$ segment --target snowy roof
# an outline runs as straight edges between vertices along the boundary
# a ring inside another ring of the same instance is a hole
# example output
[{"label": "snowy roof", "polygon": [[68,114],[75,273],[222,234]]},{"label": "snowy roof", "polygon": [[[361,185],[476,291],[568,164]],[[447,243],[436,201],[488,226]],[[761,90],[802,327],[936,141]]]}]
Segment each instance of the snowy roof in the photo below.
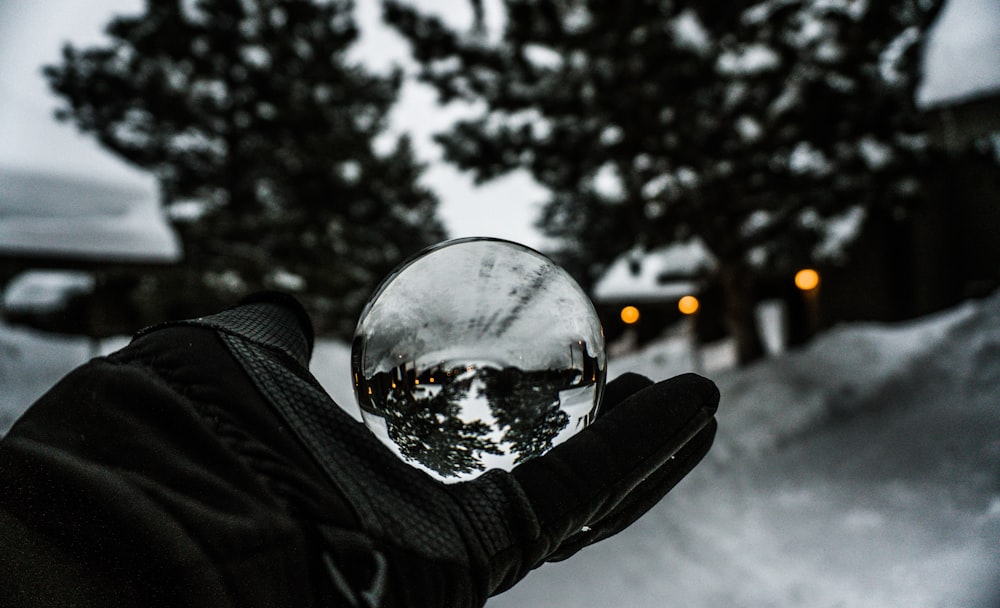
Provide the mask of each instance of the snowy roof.
[{"label": "snowy roof", "polygon": [[948,0],[929,31],[924,59],[924,77],[916,93],[916,101],[919,107],[927,109],[991,94],[1000,95],[1000,0]]},{"label": "snowy roof", "polygon": [[0,171],[0,257],[24,257],[93,262],[140,262],[167,263],[179,260],[181,251],[178,239],[165,220],[155,197],[145,190],[69,177],[24,172]]},{"label": "snowy roof", "polygon": [[715,267],[715,259],[700,240],[694,238],[686,243],[675,244],[637,256],[632,252],[620,256],[608,269],[594,287],[593,295],[596,301],[622,300],[659,300],[676,298],[696,293],[700,290],[699,279]]}]

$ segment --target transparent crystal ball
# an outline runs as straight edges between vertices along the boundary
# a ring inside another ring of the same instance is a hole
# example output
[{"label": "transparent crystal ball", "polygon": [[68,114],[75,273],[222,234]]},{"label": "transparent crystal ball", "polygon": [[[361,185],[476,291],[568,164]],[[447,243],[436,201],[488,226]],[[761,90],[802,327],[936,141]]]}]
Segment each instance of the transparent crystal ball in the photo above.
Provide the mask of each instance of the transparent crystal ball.
[{"label": "transparent crystal ball", "polygon": [[398,266],[378,287],[363,310],[352,344],[352,374],[363,421],[376,436],[406,462],[447,483],[471,479],[492,468],[507,469],[542,454],[577,433],[594,419],[602,395],[607,371],[603,331],[591,301],[570,275],[543,255],[518,243],[490,238],[455,239],[425,250]]}]

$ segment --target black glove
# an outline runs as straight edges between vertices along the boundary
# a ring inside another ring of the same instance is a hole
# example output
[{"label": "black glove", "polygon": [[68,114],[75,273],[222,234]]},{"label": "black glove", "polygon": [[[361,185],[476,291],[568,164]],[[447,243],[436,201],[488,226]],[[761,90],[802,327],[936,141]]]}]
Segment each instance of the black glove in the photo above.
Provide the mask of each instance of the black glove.
[{"label": "black glove", "polygon": [[269,294],[215,316],[156,327],[142,333],[125,349],[75,370],[33,406],[0,446],[0,605],[373,606],[422,608],[480,606],[543,562],[566,558],[585,546],[619,532],[645,512],[690,471],[709,449],[715,432],[718,391],[711,382],[691,374],[656,384],[631,373],[608,384],[599,418],[569,441],[509,472],[493,470],[470,482],[444,485],[396,459],[366,428],[337,407],[307,370],[313,339],[307,317],[292,299]]}]

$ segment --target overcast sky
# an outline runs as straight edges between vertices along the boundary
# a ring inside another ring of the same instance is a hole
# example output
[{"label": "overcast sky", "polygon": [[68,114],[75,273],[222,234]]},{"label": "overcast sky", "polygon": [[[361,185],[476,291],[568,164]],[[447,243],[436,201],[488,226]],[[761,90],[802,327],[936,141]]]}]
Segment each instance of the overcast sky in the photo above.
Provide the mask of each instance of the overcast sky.
[{"label": "overcast sky", "polygon": [[[114,13],[139,13],[144,0],[0,0],[0,167],[38,170],[59,174],[79,175],[115,182],[141,185],[153,191],[156,185],[148,175],[129,166],[101,148],[92,139],[79,135],[72,125],[57,123],[51,116],[58,103],[39,71],[42,65],[58,62],[61,46],[69,40],[76,46],[102,42],[104,26]],[[393,115],[393,130],[412,133],[420,157],[431,164],[423,179],[441,198],[440,213],[453,237],[480,235],[507,238],[540,248],[544,240],[532,226],[545,193],[524,174],[504,178],[482,188],[475,188],[468,177],[437,161],[440,153],[429,137],[457,116],[456,110],[444,110],[436,106],[431,90],[409,82]],[[357,0],[357,15],[364,36],[353,52],[376,69],[407,60],[407,46],[400,37],[380,24],[378,0]],[[447,12],[449,18],[458,21],[470,19],[467,0],[423,0],[422,4]]]}]

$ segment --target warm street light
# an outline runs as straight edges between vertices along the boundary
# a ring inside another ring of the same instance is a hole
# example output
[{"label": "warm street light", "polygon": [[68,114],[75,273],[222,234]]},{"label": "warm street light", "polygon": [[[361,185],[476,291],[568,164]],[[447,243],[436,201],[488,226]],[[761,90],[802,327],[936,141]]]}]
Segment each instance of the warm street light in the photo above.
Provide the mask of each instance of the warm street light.
[{"label": "warm street light", "polygon": [[688,295],[681,298],[678,302],[678,308],[681,313],[685,315],[691,315],[697,312],[700,306],[700,301],[694,296]]},{"label": "warm street light", "polygon": [[686,317],[684,321],[684,333],[686,334],[690,349],[691,363],[692,368],[696,371],[702,369],[702,356],[698,334],[697,322],[698,318],[696,314],[700,307],[700,303],[697,297],[690,295],[686,295],[679,299],[677,305],[679,311]]},{"label": "warm street light", "polygon": [[620,313],[621,320],[626,324],[630,325],[636,323],[639,318],[639,310],[634,306],[625,306]]},{"label": "warm street light", "polygon": [[801,291],[804,304],[806,317],[805,321],[807,331],[809,336],[815,335],[818,331],[820,326],[819,293],[820,276],[816,270],[810,268],[806,268],[798,271],[795,276],[794,281],[797,288]]},{"label": "warm street light", "polygon": [[803,291],[810,291],[818,287],[820,280],[819,274],[816,270],[809,268],[797,271],[794,281],[797,288]]}]

